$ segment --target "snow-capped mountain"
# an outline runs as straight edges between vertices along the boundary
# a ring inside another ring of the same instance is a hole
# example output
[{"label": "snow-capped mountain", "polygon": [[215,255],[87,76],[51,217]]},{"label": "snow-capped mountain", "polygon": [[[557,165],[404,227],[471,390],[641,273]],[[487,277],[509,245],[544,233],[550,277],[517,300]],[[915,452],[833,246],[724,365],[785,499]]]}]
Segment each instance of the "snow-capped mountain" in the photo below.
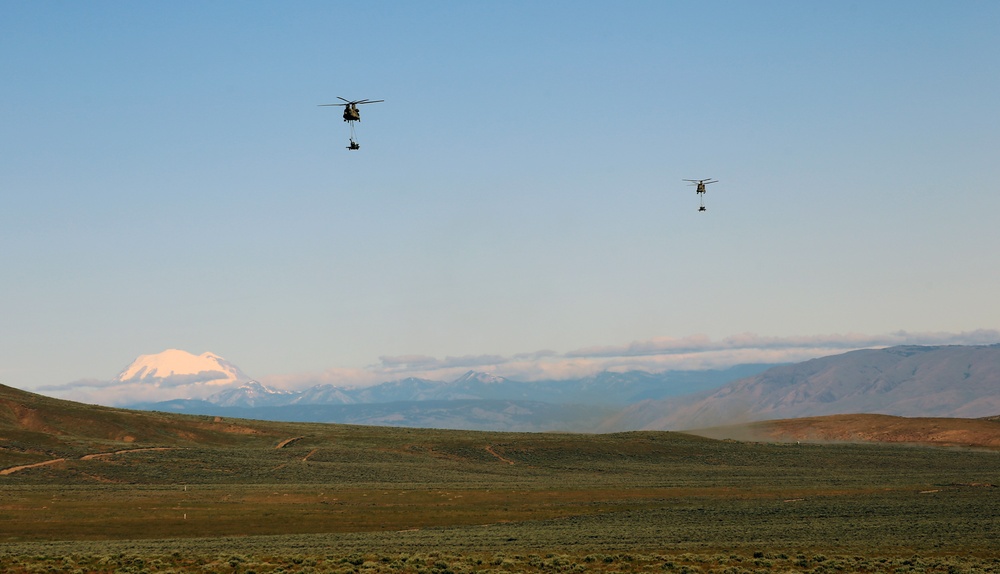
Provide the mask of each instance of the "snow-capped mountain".
[{"label": "snow-capped mountain", "polygon": [[236,388],[225,389],[207,398],[208,401],[220,406],[233,407],[251,407],[274,406],[288,404],[301,394],[293,391],[284,391],[268,387],[256,381],[252,380]]},{"label": "snow-capped mountain", "polygon": [[138,383],[160,387],[178,387],[196,384],[222,386],[251,381],[238,367],[213,353],[207,352],[200,355],[195,355],[182,350],[169,349],[160,353],[139,356],[116,377],[113,382],[119,384],[131,384]]},{"label": "snow-capped mountain", "polygon": [[477,385],[482,384],[503,384],[508,382],[508,379],[487,373],[474,371],[470,370],[451,383],[456,386],[463,386],[473,384]]},{"label": "snow-capped mountain", "polygon": [[351,390],[329,384],[321,384],[307,389],[297,394],[288,404],[352,404],[357,402],[356,398],[350,394]]}]

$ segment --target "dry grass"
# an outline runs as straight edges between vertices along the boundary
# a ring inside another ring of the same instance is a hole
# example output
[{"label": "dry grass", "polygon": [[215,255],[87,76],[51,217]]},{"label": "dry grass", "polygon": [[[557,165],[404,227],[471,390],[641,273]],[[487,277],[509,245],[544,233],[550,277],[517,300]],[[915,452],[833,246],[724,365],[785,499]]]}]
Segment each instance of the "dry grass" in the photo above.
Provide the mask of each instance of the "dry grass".
[{"label": "dry grass", "polygon": [[[0,562],[3,571],[150,571],[249,572],[303,571],[453,573],[489,570],[516,572],[661,570],[697,572],[784,571],[947,571],[951,568],[997,568],[984,562],[904,564],[897,557],[961,555],[969,560],[1000,555],[1000,533],[995,525],[1000,499],[1000,457],[996,451],[849,443],[810,444],[719,441],[687,434],[650,432],[603,435],[496,433],[258,422],[122,411],[79,405],[0,388],[0,469],[22,468],[0,476]],[[848,419],[823,419],[818,422],[848,430]],[[823,427],[807,420],[801,428],[786,422],[785,430]],[[423,558],[405,561],[388,554],[389,550]],[[74,563],[53,563],[56,557],[80,556]],[[448,558],[426,562],[431,553],[450,553]],[[824,556],[851,556],[834,564]],[[233,552],[246,558],[229,564]]]},{"label": "dry grass", "polygon": [[938,418],[913,418],[871,414],[847,414],[749,423],[691,431],[701,436],[723,439],[769,441],[836,442],[877,442],[932,446],[951,446],[955,447],[1000,449],[1000,421],[995,418],[985,419]]}]

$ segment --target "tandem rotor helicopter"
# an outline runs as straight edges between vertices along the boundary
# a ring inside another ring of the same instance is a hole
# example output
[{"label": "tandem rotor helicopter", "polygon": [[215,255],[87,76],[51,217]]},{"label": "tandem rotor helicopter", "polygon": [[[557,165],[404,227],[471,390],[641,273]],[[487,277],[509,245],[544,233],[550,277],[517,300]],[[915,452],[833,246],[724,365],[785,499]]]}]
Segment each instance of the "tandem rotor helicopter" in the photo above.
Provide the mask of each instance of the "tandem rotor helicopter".
[{"label": "tandem rotor helicopter", "polygon": [[344,106],[343,120],[349,123],[350,127],[350,142],[346,149],[351,150],[360,150],[360,145],[356,142],[355,123],[361,121],[360,112],[356,106],[363,104],[376,103],[382,102],[385,100],[371,100],[367,99],[351,101],[341,97],[337,97],[345,103],[320,104],[319,107],[330,106]]},{"label": "tandem rotor helicopter", "polygon": [[707,210],[704,204],[704,195],[706,192],[706,185],[719,182],[710,178],[697,180],[689,179],[685,179],[682,181],[693,182],[689,185],[696,186],[696,192],[701,199],[698,211],[703,212]]}]

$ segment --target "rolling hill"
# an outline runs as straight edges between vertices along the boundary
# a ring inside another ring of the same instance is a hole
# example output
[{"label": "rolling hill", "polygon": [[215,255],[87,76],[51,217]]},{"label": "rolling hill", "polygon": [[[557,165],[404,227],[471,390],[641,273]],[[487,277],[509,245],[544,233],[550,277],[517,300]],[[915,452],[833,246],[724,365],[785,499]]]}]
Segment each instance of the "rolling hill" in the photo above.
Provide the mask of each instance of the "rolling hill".
[{"label": "rolling hill", "polygon": [[[49,461],[58,458],[79,458],[91,454],[154,448],[238,448],[271,449],[290,437],[311,437],[313,441],[355,441],[368,445],[372,441],[415,440],[419,437],[462,436],[461,441],[518,443],[535,441],[539,433],[518,433],[359,426],[288,421],[283,422],[120,409],[56,399],[0,385],[0,469]],[[736,424],[692,431],[688,433],[709,438],[761,441],[885,442],[987,448],[1000,448],[1000,419],[912,418],[882,415],[853,414]],[[590,450],[595,443],[607,442],[606,435],[568,435],[577,449]],[[391,416],[400,409],[399,405],[387,404],[383,415]]]},{"label": "rolling hill", "polygon": [[1000,449],[1000,420],[994,417],[980,419],[911,417],[871,414],[846,414],[763,421],[687,431],[693,434],[711,438],[747,441],[808,442],[871,442],[934,446]]},{"label": "rolling hill", "polygon": [[146,445],[179,447],[184,446],[234,445],[245,442],[250,438],[268,439],[286,434],[266,425],[249,421],[236,421],[153,412],[133,411],[56,399],[6,386],[0,384],[0,460],[16,459],[35,462],[58,456],[74,456],[104,449]]},{"label": "rolling hill", "polygon": [[246,407],[218,405],[207,401],[189,400],[168,401],[141,407],[148,410],[274,421],[327,423],[486,431],[529,432],[591,432],[617,412],[616,408],[595,405],[561,404],[527,400],[477,399],[426,399],[428,400],[340,404],[300,404]]}]

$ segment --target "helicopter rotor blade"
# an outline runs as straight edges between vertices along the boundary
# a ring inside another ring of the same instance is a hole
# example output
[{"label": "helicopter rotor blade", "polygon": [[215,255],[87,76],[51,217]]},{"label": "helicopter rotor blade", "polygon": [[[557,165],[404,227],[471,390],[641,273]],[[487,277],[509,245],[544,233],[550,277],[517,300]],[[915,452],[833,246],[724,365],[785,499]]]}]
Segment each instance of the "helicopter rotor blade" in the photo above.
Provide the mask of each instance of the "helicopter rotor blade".
[{"label": "helicopter rotor blade", "polygon": [[348,104],[337,104],[333,103],[335,104],[321,104],[317,106],[345,106]]},{"label": "helicopter rotor blade", "polygon": [[356,104],[360,104],[375,103],[384,102],[384,100],[374,100],[374,101],[365,99],[367,100],[362,100],[354,102],[352,103]]},{"label": "helicopter rotor blade", "polygon": [[338,100],[339,99],[345,102],[350,103],[351,103],[350,101],[344,98],[338,96]]}]

